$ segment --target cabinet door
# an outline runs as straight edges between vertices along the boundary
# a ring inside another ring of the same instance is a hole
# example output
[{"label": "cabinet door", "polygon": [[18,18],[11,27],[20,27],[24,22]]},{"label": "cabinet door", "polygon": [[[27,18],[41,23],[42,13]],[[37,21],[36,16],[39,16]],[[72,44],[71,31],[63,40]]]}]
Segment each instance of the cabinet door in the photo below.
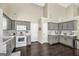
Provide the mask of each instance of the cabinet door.
[{"label": "cabinet door", "polygon": [[10,55],[11,53],[11,41],[10,41],[5,44],[7,44],[6,49],[7,47],[7,54],[5,55]]},{"label": "cabinet door", "polygon": [[77,28],[77,21],[75,20],[73,20],[73,30],[76,30]]},{"label": "cabinet door", "polygon": [[52,44],[52,35],[48,35],[48,43],[51,44]]},{"label": "cabinet door", "polygon": [[48,35],[48,40],[49,44],[53,44],[58,42],[58,36]]},{"label": "cabinet door", "polygon": [[11,30],[11,20],[9,19],[7,19],[7,30]]},{"label": "cabinet door", "polygon": [[11,23],[11,29],[14,30],[15,30],[15,20],[12,20]]},{"label": "cabinet door", "polygon": [[15,42],[14,38],[12,38],[11,43],[11,52],[12,52],[15,46]]},{"label": "cabinet door", "polygon": [[66,45],[71,46],[69,47],[73,47],[73,38],[71,37],[67,37]]},{"label": "cabinet door", "polygon": [[58,24],[58,29],[61,30],[63,29],[63,24],[61,23]]},{"label": "cabinet door", "polygon": [[73,21],[69,21],[68,23],[67,21],[67,29],[70,30],[74,30],[74,25]]},{"label": "cabinet door", "polygon": [[48,22],[48,30],[58,30],[58,24],[56,23]]},{"label": "cabinet door", "polygon": [[27,45],[31,45],[31,36],[29,36],[31,35],[27,36]]},{"label": "cabinet door", "polygon": [[64,36],[60,36],[60,40],[59,38],[60,42],[61,43],[65,44],[66,40],[65,41]]},{"label": "cabinet door", "polygon": [[31,27],[31,23],[28,21],[26,21],[26,29],[29,30],[30,30]]},{"label": "cabinet door", "polygon": [[73,39],[71,37],[65,36],[60,36],[60,43],[62,43],[68,46],[73,47]]},{"label": "cabinet door", "polygon": [[3,29],[6,30],[11,30],[11,19],[7,18],[9,17],[3,16]]},{"label": "cabinet door", "polygon": [[68,30],[67,26],[67,22],[62,23],[63,25],[63,30]]},{"label": "cabinet door", "polygon": [[63,23],[63,30],[75,30],[76,28],[76,21],[72,20],[74,21],[70,21]]}]

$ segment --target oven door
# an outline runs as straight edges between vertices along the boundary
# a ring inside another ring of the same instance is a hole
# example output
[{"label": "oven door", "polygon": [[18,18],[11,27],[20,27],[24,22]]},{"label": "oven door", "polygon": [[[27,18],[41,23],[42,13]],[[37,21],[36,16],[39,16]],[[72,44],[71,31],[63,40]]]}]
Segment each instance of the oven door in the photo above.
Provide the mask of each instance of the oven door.
[{"label": "oven door", "polygon": [[16,47],[20,47],[25,46],[27,45],[27,41],[26,36],[16,36]]}]

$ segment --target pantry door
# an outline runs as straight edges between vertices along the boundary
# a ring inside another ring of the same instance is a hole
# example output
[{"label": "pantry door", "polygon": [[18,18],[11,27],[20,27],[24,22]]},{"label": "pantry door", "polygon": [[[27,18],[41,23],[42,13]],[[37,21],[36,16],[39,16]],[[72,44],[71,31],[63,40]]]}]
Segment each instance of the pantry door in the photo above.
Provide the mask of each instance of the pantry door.
[{"label": "pantry door", "polygon": [[36,22],[31,22],[31,42],[35,42],[38,41],[38,23]]}]

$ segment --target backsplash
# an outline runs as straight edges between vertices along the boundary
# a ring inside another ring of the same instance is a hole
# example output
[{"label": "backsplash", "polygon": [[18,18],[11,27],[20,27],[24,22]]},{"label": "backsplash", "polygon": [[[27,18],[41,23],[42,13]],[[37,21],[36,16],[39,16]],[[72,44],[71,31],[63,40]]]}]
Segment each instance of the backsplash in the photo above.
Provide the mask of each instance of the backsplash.
[{"label": "backsplash", "polygon": [[3,36],[7,36],[16,35],[18,35],[16,34],[21,32],[25,33],[25,36],[27,32],[28,33],[30,34],[31,33],[30,30],[23,31],[21,30],[22,31],[12,30],[3,30]]},{"label": "backsplash", "polygon": [[16,30],[3,30],[3,36],[8,36],[12,34],[13,33],[17,34],[16,33]]},{"label": "backsplash", "polygon": [[61,35],[74,35],[75,36],[76,35],[76,31],[63,31],[62,30]]}]

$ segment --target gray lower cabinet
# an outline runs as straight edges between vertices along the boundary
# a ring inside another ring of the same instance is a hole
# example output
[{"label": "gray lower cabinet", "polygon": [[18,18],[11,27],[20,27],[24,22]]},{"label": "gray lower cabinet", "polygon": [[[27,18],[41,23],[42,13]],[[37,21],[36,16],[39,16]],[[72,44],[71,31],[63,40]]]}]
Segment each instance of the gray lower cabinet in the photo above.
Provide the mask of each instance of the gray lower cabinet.
[{"label": "gray lower cabinet", "polygon": [[7,57],[9,54],[10,56],[12,52],[15,47],[15,42],[14,38],[12,39],[6,43],[7,47],[6,45],[6,53]]},{"label": "gray lower cabinet", "polygon": [[73,47],[73,37],[69,37],[68,35],[67,40],[67,45],[71,47]]},{"label": "gray lower cabinet", "polygon": [[27,37],[27,45],[31,45],[31,35],[30,35],[28,36]]},{"label": "gray lower cabinet", "polygon": [[7,51],[6,55],[8,56],[11,55],[11,41],[10,41],[6,43],[7,47],[6,45],[6,53]]},{"label": "gray lower cabinet", "polygon": [[73,47],[73,38],[68,36],[60,36],[60,43],[62,43],[68,46]]},{"label": "gray lower cabinet", "polygon": [[59,42],[65,44],[66,44],[66,38],[65,40],[64,36],[60,36]]},{"label": "gray lower cabinet", "polygon": [[49,44],[53,44],[58,42],[58,36],[52,35],[48,35],[48,42]]}]

